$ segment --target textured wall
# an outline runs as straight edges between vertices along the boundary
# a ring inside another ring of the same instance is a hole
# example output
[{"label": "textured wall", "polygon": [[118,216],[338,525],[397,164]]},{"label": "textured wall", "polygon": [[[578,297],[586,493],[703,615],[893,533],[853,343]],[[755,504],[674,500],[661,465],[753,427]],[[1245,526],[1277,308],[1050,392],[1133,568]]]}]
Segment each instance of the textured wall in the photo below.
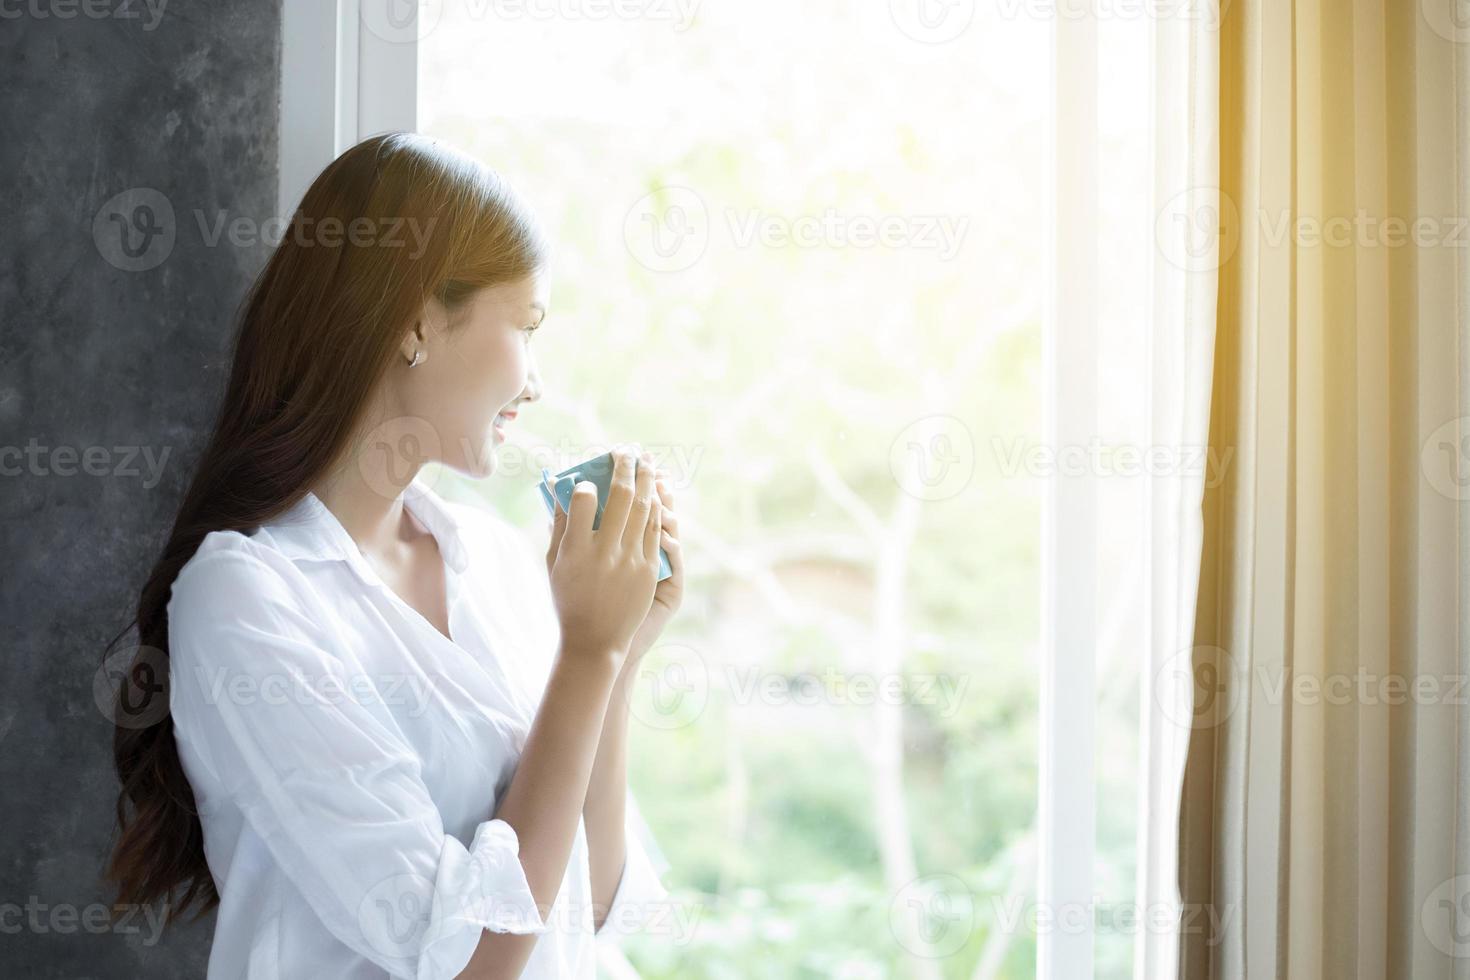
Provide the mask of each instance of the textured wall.
[{"label": "textured wall", "polygon": [[8,0],[0,5],[0,463],[0,611],[4,624],[0,697],[0,977],[203,977],[213,919],[163,934],[142,914],[115,930],[99,925],[99,905],[112,897],[99,880],[113,832],[114,779],[110,758],[111,724],[93,696],[102,647],[131,617],[131,604],[169,524],[223,382],[233,313],[269,249],[253,233],[275,210],[281,0]]}]

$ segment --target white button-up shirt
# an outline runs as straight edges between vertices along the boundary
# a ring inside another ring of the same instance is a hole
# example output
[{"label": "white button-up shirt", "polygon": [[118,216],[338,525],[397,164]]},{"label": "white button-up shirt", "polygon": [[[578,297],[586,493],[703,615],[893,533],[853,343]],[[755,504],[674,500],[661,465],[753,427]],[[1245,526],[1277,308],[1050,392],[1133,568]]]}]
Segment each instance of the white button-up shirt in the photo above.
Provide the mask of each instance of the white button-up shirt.
[{"label": "white button-up shirt", "polygon": [[436,539],[445,562],[450,641],[380,579],[332,512],[313,493],[254,534],[212,531],[178,575],[169,601],[170,701],[176,743],[198,807],[207,860],[221,898],[208,969],[209,980],[228,978],[452,978],[465,967],[484,930],[541,934],[522,976],[530,980],[595,977],[596,943],[639,928],[667,897],[643,844],[658,852],[629,794],[624,871],[603,928],[595,933],[585,824],[580,822],[564,879],[552,908],[538,909],[520,864],[515,830],[492,816],[514,773],[550,671],[560,633],[543,560],[516,530],[491,511],[445,501],[419,478],[405,492],[405,504]]}]

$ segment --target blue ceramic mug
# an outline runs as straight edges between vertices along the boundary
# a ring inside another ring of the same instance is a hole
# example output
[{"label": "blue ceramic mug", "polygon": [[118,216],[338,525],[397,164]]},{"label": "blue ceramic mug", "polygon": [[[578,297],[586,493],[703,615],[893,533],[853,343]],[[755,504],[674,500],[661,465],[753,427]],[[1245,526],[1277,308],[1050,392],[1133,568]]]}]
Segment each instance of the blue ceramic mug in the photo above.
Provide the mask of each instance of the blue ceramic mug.
[{"label": "blue ceramic mug", "polygon": [[[553,476],[546,468],[542,468],[542,481],[538,488],[549,513],[554,517],[558,500],[562,509],[569,512],[573,489],[578,482],[591,481],[597,490],[597,510],[593,524],[594,530],[598,527],[608,499],[615,460],[611,451],[568,468]],[[666,551],[660,546],[659,553],[659,574],[656,581],[662,581],[672,576],[672,570]],[[635,469],[642,462],[635,457]]]}]

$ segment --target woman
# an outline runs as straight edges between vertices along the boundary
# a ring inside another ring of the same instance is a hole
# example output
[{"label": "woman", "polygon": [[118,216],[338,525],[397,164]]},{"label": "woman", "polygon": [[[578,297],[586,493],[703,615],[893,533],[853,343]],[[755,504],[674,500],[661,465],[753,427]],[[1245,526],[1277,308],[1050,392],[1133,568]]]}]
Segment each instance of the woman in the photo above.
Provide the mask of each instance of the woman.
[{"label": "woman", "polygon": [[[546,311],[548,248],[532,217],[492,171],[438,142],[412,134],[385,134],[350,148],[315,180],[245,304],[223,407],[166,545],[138,601],[139,669],[167,670],[169,711],[158,724],[116,728],[120,835],[109,869],[121,902],[219,909],[208,977],[592,977],[594,931],[635,928],[665,893],[639,843],[626,789],[627,693],[638,663],[679,605],[684,574],[669,490],[647,459],[619,452],[607,505],[595,532],[596,490],[582,482],[554,520],[545,569],[493,513],[443,501],[417,473],[427,460],[483,477],[519,406],[541,394],[529,339]],[[675,574],[657,585],[659,547],[666,551]]]}]

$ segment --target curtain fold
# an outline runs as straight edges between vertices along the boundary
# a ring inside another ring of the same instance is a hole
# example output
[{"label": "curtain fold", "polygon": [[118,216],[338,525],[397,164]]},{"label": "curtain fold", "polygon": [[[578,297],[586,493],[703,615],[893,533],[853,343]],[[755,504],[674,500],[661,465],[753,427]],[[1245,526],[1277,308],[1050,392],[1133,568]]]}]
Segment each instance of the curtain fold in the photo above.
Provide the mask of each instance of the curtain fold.
[{"label": "curtain fold", "polygon": [[1211,909],[1223,932],[1181,931],[1179,973],[1182,977],[1425,978],[1470,976],[1470,837],[1463,796],[1470,744],[1466,602],[1470,479],[1465,212],[1466,34],[1447,0],[1232,0],[1220,36],[1220,207],[1236,226],[1222,226],[1210,444],[1234,460],[1223,481],[1206,490],[1194,652],[1195,706],[1180,813],[1179,876],[1184,909]]},{"label": "curtain fold", "polygon": [[[1207,445],[1215,336],[1220,200],[1218,24],[1195,18],[1166,18],[1155,23],[1150,37],[1151,75],[1152,189],[1156,250],[1152,271],[1152,311],[1148,336],[1147,443],[1181,453],[1181,458]],[[1189,742],[1192,693],[1187,659],[1191,649],[1203,529],[1199,503],[1216,464],[1204,462],[1153,478],[1148,487],[1145,534],[1147,583],[1144,622],[1151,660],[1143,674],[1141,803],[1138,825],[1138,897],[1141,907],[1179,919],[1179,800]],[[1174,975],[1178,967],[1178,945],[1172,931],[1145,930],[1135,950],[1133,975],[1140,980]]]}]

